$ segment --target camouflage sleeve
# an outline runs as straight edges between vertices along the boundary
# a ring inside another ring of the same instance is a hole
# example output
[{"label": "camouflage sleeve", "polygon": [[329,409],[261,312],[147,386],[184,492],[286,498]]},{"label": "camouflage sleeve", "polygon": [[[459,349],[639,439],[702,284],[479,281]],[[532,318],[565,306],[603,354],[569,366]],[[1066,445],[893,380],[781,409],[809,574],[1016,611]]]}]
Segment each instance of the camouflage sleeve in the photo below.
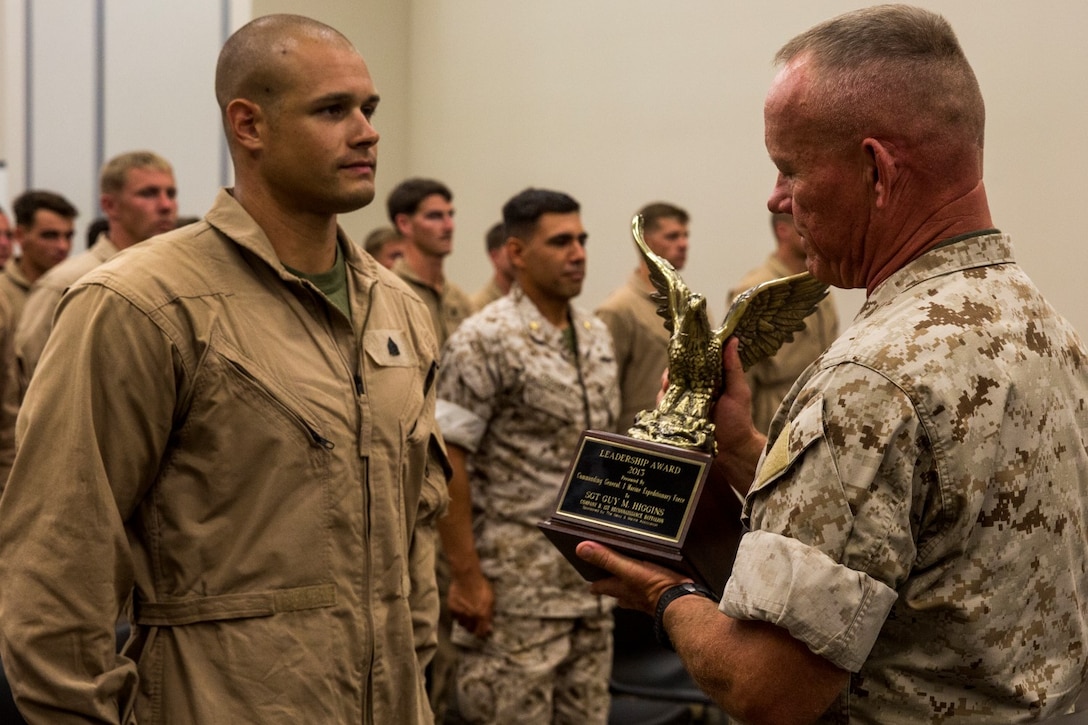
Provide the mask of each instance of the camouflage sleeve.
[{"label": "camouflage sleeve", "polygon": [[487,425],[493,414],[501,385],[496,363],[501,351],[488,349],[489,336],[478,333],[475,327],[462,325],[447,341],[442,354],[437,392],[436,419],[445,441],[474,452],[486,431]]},{"label": "camouflage sleeve", "polygon": [[792,406],[787,424],[767,451],[745,507],[753,530],[743,541],[721,606],[724,612],[738,618],[766,620],[787,628],[794,636],[838,666],[856,672],[864,662],[897,596],[896,588],[906,579],[916,555],[914,533],[929,484],[936,479],[930,444],[910,399],[898,386],[863,365],[839,365],[815,375]]}]

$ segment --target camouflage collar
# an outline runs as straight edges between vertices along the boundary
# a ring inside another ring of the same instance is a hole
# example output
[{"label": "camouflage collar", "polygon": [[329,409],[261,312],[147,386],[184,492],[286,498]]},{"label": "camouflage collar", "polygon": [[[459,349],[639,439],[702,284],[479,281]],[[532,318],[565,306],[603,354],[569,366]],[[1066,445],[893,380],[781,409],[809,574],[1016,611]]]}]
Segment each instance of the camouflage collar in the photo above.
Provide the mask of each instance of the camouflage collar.
[{"label": "camouflage collar", "polygon": [[859,316],[890,302],[911,287],[937,277],[973,268],[984,267],[1014,262],[1011,240],[1008,235],[992,230],[980,234],[966,235],[949,240],[931,249],[893,274],[876,288],[868,298]]}]

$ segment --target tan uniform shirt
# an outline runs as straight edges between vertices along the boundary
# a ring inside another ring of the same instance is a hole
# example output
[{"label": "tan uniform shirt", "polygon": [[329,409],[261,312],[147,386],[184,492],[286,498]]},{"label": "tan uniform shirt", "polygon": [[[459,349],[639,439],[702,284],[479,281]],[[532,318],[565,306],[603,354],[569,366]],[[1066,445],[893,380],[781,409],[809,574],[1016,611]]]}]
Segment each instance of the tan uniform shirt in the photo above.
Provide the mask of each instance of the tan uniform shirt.
[{"label": "tan uniform shirt", "polygon": [[10,303],[11,317],[17,323],[30,290],[32,284],[21,270],[20,259],[10,260],[0,273],[0,294],[4,294]]},{"label": "tan uniform shirt", "polygon": [[615,427],[616,432],[626,433],[633,423],[637,414],[644,410],[653,410],[656,405],[656,397],[661,388],[662,375],[668,364],[669,333],[664,326],[665,321],[656,311],[658,304],[650,299],[650,291],[635,272],[624,285],[613,292],[596,311],[596,315],[604,321],[611,334],[615,351],[621,400],[621,411]]},{"label": "tan uniform shirt", "polygon": [[[793,341],[783,345],[776,354],[757,363],[746,371],[746,379],[752,392],[752,414],[757,430],[766,433],[780,404],[798,377],[838,336],[838,319],[833,295],[829,293],[818,305],[815,311],[805,319],[805,328],[793,334]],[[761,266],[749,272],[728,295],[726,310],[737,295],[758,284],[793,274],[781,261],[771,255]]]},{"label": "tan uniform shirt", "polygon": [[49,270],[37,280],[29,292],[14,337],[14,345],[21,386],[21,393],[25,393],[25,388],[36,366],[51,330],[54,312],[65,290],[85,274],[111,258],[119,251],[103,232],[91,248],[79,255],[67,259]]},{"label": "tan uniform shirt", "polygon": [[744,536],[721,608],[733,617],[773,621],[832,663],[853,673],[848,688],[820,721],[829,723],[1016,722],[1047,718],[1067,711],[1081,690],[1088,667],[1088,630],[1084,594],[1088,589],[1088,352],[1070,325],[1055,312],[1015,262],[1006,236],[989,233],[934,249],[895,273],[872,292],[854,323],[795,386],[772,425],[770,444],[745,505],[752,531]]},{"label": "tan uniform shirt", "polygon": [[14,459],[15,443],[15,422],[18,409],[18,378],[16,370],[11,331],[13,327],[11,305],[7,295],[0,294],[0,494],[3,491]]},{"label": "tan uniform shirt", "polygon": [[[352,319],[348,319],[312,285],[284,269],[263,232],[225,190],[204,220],[136,246],[84,276],[64,297],[18,421],[19,450],[0,508],[0,643],[4,665],[25,709],[41,722],[201,723],[431,723],[422,674],[432,654],[438,606],[434,577],[435,521],[445,504],[444,457],[433,417],[438,352],[426,309],[402,282],[341,235]],[[114,655],[113,624],[131,592],[134,597],[135,637],[124,657]]]},{"label": "tan uniform shirt", "polygon": [[470,300],[474,311],[482,310],[486,305],[504,296],[505,294],[496,282],[493,276],[485,286],[478,290],[471,296]]},{"label": "tan uniform shirt", "polygon": [[392,270],[404,280],[421,298],[430,312],[439,346],[441,347],[462,321],[474,312],[473,304],[466,293],[450,281],[444,279],[441,293],[419,278],[408,266],[402,257],[395,262]]},{"label": "tan uniform shirt", "polygon": [[0,273],[0,343],[0,491],[6,482],[14,457],[15,443],[14,428],[21,398],[21,380],[16,357],[14,343],[17,328],[31,285],[22,270],[18,260],[11,260]]}]

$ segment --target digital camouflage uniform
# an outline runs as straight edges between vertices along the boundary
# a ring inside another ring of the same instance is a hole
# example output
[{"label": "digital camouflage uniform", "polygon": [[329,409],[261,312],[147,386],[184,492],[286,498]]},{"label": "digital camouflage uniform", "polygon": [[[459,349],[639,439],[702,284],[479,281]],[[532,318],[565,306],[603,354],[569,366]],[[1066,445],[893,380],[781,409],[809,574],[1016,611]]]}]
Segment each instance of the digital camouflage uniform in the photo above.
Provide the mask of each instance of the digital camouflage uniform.
[{"label": "digital camouflage uniform", "polygon": [[610,429],[616,415],[616,371],[610,338],[602,321],[572,309],[572,325],[577,341],[577,359],[560,330],[547,321],[516,285],[511,293],[466,321],[448,341],[442,358],[437,418],[446,440],[469,450],[475,537],[483,572],[494,588],[496,614],[492,636],[480,641],[458,627],[453,634],[461,649],[457,701],[462,715],[473,722],[518,723],[605,723],[609,704],[607,682],[611,665],[611,603],[589,593],[587,584],[536,527],[550,514],[583,429]]},{"label": "digital camouflage uniform", "polygon": [[1086,648],[1088,439],[1088,358],[1075,332],[1048,304],[1012,258],[1008,237],[992,231],[935,248],[894,274],[871,294],[855,321],[793,389],[772,424],[770,443],[744,508],[752,529],[743,539],[721,608],[730,616],[774,622],[834,664],[853,673],[849,684],[821,723],[1019,722],[1066,712],[1081,690],[1088,659]]}]

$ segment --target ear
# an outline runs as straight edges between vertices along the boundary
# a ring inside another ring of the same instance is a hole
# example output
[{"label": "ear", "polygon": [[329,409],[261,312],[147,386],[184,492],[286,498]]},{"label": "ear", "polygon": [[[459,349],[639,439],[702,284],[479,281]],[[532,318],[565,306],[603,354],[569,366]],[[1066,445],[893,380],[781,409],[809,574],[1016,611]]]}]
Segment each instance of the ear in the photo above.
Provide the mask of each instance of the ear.
[{"label": "ear", "polygon": [[112,212],[116,206],[115,199],[112,194],[100,194],[100,207],[105,217],[110,218]]},{"label": "ear", "polygon": [[516,269],[524,269],[526,265],[525,254],[526,245],[525,241],[518,237],[511,236],[506,240],[505,248],[511,265]]},{"label": "ear", "polygon": [[411,226],[410,215],[403,213],[399,213],[395,215],[394,224],[401,237],[407,240],[411,238]]},{"label": "ear", "polygon": [[259,105],[248,100],[239,98],[231,101],[227,106],[225,113],[226,125],[228,134],[239,146],[251,150],[259,150],[263,143],[262,135],[263,127],[263,112]]},{"label": "ear", "polygon": [[866,156],[868,180],[872,191],[875,206],[881,209],[886,207],[890,202],[892,190],[897,180],[899,170],[894,148],[879,140],[867,137],[862,144]]}]

